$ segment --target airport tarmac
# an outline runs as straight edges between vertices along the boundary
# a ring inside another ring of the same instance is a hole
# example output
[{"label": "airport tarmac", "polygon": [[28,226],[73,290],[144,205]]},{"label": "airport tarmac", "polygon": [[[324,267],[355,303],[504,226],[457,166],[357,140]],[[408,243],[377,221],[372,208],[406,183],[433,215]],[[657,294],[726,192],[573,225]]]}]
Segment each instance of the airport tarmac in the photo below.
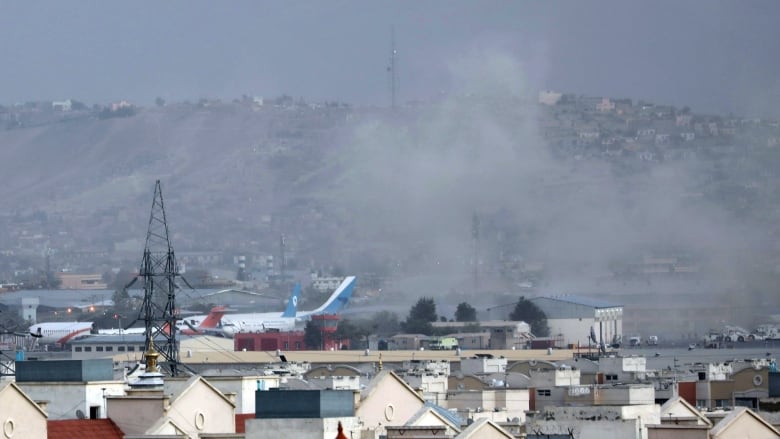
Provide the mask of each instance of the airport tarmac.
[{"label": "airport tarmac", "polygon": [[639,348],[627,348],[618,350],[618,354],[622,356],[644,356],[647,360],[647,370],[657,370],[672,367],[684,368],[695,363],[718,363],[759,359],[780,358],[780,340],[772,341],[734,344],[724,348],[710,349],[698,346],[692,349],[685,347],[644,346]]}]

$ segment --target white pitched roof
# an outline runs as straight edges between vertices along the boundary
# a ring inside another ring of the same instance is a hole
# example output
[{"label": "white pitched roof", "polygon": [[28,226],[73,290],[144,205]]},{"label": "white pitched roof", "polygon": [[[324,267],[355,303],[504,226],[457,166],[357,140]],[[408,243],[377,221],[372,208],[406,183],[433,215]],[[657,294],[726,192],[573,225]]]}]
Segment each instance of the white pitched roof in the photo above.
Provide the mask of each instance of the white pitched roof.
[{"label": "white pitched roof", "polygon": [[425,402],[425,399],[400,377],[393,372],[388,370],[383,370],[376,375],[369,383],[366,388],[361,391],[361,399],[367,399],[375,391],[379,383],[385,379],[393,379],[406,389],[423,403]]},{"label": "white pitched roof", "polygon": [[487,418],[483,418],[474,422],[453,439],[466,439],[473,438],[475,439],[481,437],[480,434],[485,429],[491,429],[500,434],[505,436],[508,439],[515,439],[514,436]]},{"label": "white pitched roof", "polygon": [[733,427],[745,429],[744,428],[739,425],[746,422],[758,423],[757,424],[761,425],[770,432],[775,435],[774,437],[780,438],[780,432],[770,424],[750,409],[738,407],[719,422],[709,431],[712,438],[716,438],[721,434]]},{"label": "white pitched roof", "polygon": [[705,416],[689,403],[678,395],[676,395],[661,406],[660,414],[662,423],[666,419],[683,419],[687,418],[699,420],[701,424],[705,425],[712,426],[712,421]]}]

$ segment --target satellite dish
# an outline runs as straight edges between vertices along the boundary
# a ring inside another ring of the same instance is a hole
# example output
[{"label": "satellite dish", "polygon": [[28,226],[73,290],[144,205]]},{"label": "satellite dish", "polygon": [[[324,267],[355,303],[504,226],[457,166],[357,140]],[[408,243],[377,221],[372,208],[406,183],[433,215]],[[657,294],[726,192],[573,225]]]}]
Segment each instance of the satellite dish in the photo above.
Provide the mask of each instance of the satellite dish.
[{"label": "satellite dish", "polygon": [[76,415],[78,419],[86,419],[85,413],[80,409],[77,409],[76,411]]}]

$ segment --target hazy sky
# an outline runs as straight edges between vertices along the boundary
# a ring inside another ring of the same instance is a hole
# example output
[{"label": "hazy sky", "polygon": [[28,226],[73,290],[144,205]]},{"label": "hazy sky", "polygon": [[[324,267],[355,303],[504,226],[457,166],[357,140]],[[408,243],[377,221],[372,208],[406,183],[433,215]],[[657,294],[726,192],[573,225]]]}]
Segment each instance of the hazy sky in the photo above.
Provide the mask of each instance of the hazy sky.
[{"label": "hazy sky", "polygon": [[318,1],[314,2],[264,1],[205,2],[201,1],[67,2],[55,1],[0,3],[0,54],[1,58],[0,104],[39,99],[74,98],[94,104],[123,98],[148,106],[157,95],[174,101],[204,97],[234,98],[243,94],[274,96],[284,93],[313,100],[336,99],[358,104],[386,105],[389,101],[387,67],[390,48],[391,26],[395,27],[401,100],[426,98],[451,90],[451,66],[470,52],[492,50],[510,54],[522,64],[529,89],[547,88],[591,95],[625,96],[694,107],[696,111],[780,116],[780,58],[778,54],[780,2],[662,1],[633,2],[617,1],[528,2],[524,1]]}]

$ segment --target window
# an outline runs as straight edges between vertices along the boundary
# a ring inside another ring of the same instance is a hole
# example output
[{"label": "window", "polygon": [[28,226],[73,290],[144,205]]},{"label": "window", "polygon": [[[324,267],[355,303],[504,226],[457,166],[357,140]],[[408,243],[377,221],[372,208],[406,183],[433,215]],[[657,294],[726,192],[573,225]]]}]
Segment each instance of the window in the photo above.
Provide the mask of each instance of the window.
[{"label": "window", "polygon": [[618,379],[618,375],[616,374],[606,374],[605,376],[605,380],[608,381],[617,381]]},{"label": "window", "polygon": [[98,419],[99,417],[100,411],[100,407],[98,406],[90,406],[90,419]]},{"label": "window", "polygon": [[702,381],[706,380],[706,372],[698,372],[698,378],[701,382]]},{"label": "window", "polygon": [[75,348],[75,352],[82,352],[82,347],[78,346],[76,347]]},{"label": "window", "polygon": [[120,352],[124,352],[125,350],[125,346],[118,346],[118,349],[116,349]]},{"label": "window", "polygon": [[719,407],[719,408],[723,407],[727,407],[730,406],[730,400],[722,399],[719,399],[715,400],[715,407]]},{"label": "window", "polygon": [[301,348],[301,342],[296,341],[295,344],[295,348],[296,350],[300,350]]},{"label": "window", "polygon": [[104,349],[103,346],[98,346],[94,349],[98,352],[103,352]]},{"label": "window", "polygon": [[540,396],[551,396],[551,392],[550,389],[538,389],[537,391],[537,395]]},{"label": "window", "polygon": [[701,399],[697,399],[696,402],[696,406],[699,407],[703,407],[701,408],[707,407],[707,400]]},{"label": "window", "polygon": [[112,352],[113,351],[113,347],[112,346],[108,346],[104,349],[108,352]]},{"label": "window", "polygon": [[92,347],[91,346],[87,346],[85,347],[84,348],[84,352],[90,352],[92,351]]},{"label": "window", "polygon": [[127,349],[128,352],[131,352],[135,351],[135,347],[133,346],[128,346]]},{"label": "window", "polygon": [[289,349],[289,343],[290,342],[286,341],[284,343],[284,349],[287,350]]}]

